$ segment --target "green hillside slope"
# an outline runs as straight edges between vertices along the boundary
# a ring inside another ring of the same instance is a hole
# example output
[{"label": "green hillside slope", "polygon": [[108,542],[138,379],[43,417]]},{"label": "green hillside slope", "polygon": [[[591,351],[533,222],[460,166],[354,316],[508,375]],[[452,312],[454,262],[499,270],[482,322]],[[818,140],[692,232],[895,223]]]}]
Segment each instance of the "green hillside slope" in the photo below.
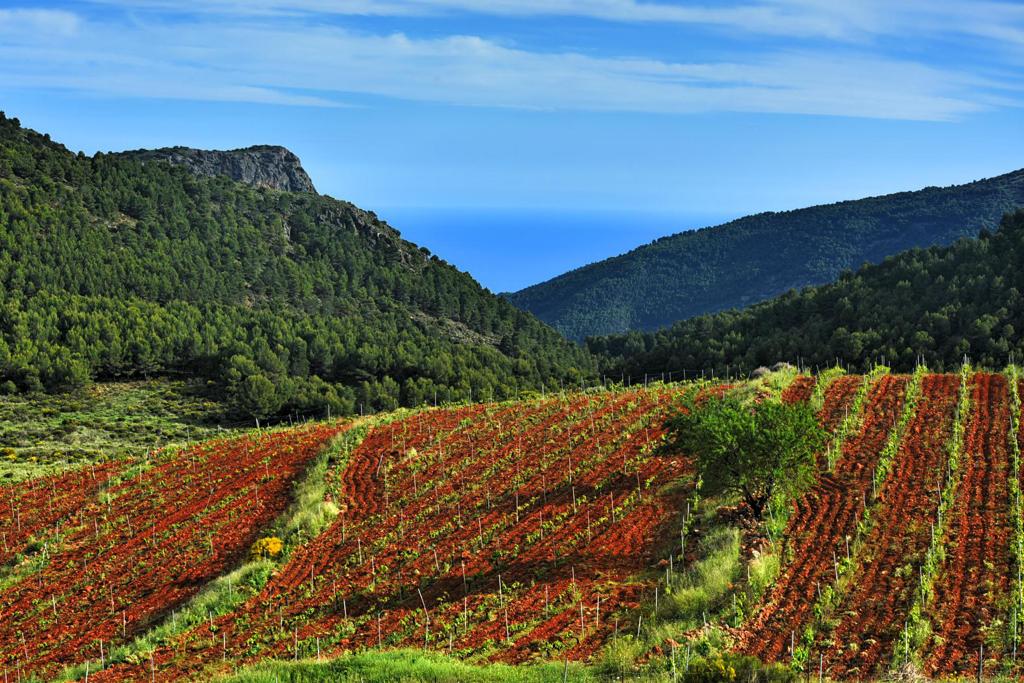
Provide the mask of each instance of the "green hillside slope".
[{"label": "green hillside slope", "polygon": [[910,250],[854,273],[847,272],[833,284],[811,287],[744,309],[696,317],[654,333],[635,332],[587,340],[589,348],[602,358],[604,372],[638,375],[688,369],[747,370],[781,360],[798,361],[811,366],[831,364],[835,359],[860,365],[874,358],[900,369],[911,368],[920,354],[933,368],[955,367],[965,355],[986,367],[1002,367],[1013,353],[1018,362],[1024,350],[1021,334],[1024,329],[1024,210],[1005,217],[994,235],[984,230],[979,239],[963,239],[951,246]]},{"label": "green hillside slope", "polygon": [[1024,169],[1013,173],[960,186],[927,189],[784,212],[758,214],[715,227],[668,236],[623,255],[584,267],[507,296],[513,303],[575,339],[630,330],[653,330],[693,316],[754,304],[794,288],[830,282],[842,272],[910,248],[949,244],[961,237],[975,234],[983,227],[993,228],[1004,213],[1024,205]]},{"label": "green hillside slope", "polygon": [[587,354],[532,317],[479,286],[472,278],[410,243],[372,213],[322,195],[252,188],[223,177],[198,177],[179,167],[157,162],[144,163],[119,155],[78,155],[0,114],[0,391],[73,388],[91,380],[179,373],[213,380],[242,412],[266,415],[288,410],[354,411],[439,400],[506,395],[547,382],[572,381],[592,370]]}]

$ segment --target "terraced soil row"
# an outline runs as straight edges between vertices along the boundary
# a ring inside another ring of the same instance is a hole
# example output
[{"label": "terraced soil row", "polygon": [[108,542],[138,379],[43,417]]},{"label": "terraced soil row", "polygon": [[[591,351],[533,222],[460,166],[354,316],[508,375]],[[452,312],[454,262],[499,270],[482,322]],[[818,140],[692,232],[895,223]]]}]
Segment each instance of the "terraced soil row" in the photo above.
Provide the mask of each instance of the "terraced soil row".
[{"label": "terraced soil row", "polygon": [[[517,663],[549,655],[585,660],[604,644],[619,620],[624,629],[638,603],[652,596],[654,582],[631,579],[652,564],[678,529],[683,490],[664,486],[690,473],[687,461],[654,453],[663,433],[662,422],[679,390],[643,389],[499,407],[429,411],[416,417],[419,427],[396,423],[370,431],[339,479],[345,513],[329,530],[298,551],[258,596],[230,614],[189,632],[154,655],[158,674],[162,679],[211,675],[210,664],[227,656],[229,667],[267,657],[324,656],[367,647],[423,646],[469,656]],[[144,674],[145,667],[110,669],[96,680],[115,680]],[[393,436],[403,429],[408,439],[392,448]]]},{"label": "terraced soil row", "polygon": [[47,677],[61,667],[101,657],[101,646],[109,653],[111,644],[122,643],[148,628],[154,621],[196,594],[206,583],[235,565],[247,552],[259,532],[288,506],[292,482],[340,428],[335,426],[319,426],[238,439],[208,442],[177,454],[162,456],[150,467],[110,488],[103,499],[86,500],[63,528],[39,571],[19,576],[0,593],[0,664],[21,676]]},{"label": "terraced soil row", "polygon": [[921,398],[914,418],[909,425],[890,474],[880,493],[880,510],[864,545],[864,552],[835,613],[841,618],[834,631],[816,642],[813,651],[823,653],[826,674],[838,678],[865,678],[873,676],[890,663],[896,639],[901,636],[904,620],[918,586],[917,569],[930,545],[931,527],[943,481],[947,455],[946,446],[952,433],[959,378],[954,375],[930,375],[923,378]]},{"label": "terraced soil row", "polygon": [[934,635],[925,658],[925,670],[929,675],[974,674],[978,669],[978,654],[992,625],[1006,618],[1011,572],[1011,546],[1014,530],[1010,516],[1011,506],[1009,485],[1010,467],[1008,435],[1010,430],[1010,398],[1006,378],[1000,375],[980,373],[973,378],[971,393],[972,414],[967,424],[964,446],[961,477],[946,540],[947,555],[936,585],[935,597],[928,611]]},{"label": "terraced soil row", "polygon": [[799,375],[782,391],[781,399],[787,403],[794,403],[805,402],[810,400],[815,388],[817,381],[816,377],[805,375]]},{"label": "terraced soil row", "polygon": [[33,479],[14,485],[0,485],[0,562],[0,566],[7,565],[26,552],[31,544],[38,546],[45,542],[50,534],[56,534],[58,525],[67,523],[70,515],[94,500],[110,479],[122,469],[124,463],[110,462],[75,469],[71,471]]},{"label": "terraced soil row", "polygon": [[[902,411],[908,378],[885,375],[875,381],[869,391],[861,430],[845,443],[834,473],[822,475],[818,484],[798,501],[790,520],[786,538],[787,554],[793,558],[786,566],[759,608],[743,627],[737,650],[769,661],[787,661],[793,633],[799,635],[813,616],[812,610],[820,590],[830,585],[834,578],[834,560],[846,553],[846,541],[854,533],[871,490],[874,467],[892,426],[892,417]],[[834,428],[843,418],[858,388],[857,377],[840,377],[827,389],[825,405],[819,417],[825,425]]]}]

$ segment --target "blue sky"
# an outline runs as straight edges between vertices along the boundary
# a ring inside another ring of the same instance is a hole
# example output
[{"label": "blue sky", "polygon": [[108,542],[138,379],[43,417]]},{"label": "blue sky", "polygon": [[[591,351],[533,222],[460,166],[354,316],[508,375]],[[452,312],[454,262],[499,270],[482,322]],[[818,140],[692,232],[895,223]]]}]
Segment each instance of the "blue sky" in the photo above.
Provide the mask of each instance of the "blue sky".
[{"label": "blue sky", "polygon": [[514,289],[668,233],[745,214],[975,179],[1024,167],[1024,4],[944,0],[921,1],[760,0],[692,3],[630,0],[209,0],[192,3],[151,0],[64,2],[2,0],[0,4],[0,108],[73,148],[88,152],[181,144],[217,149],[276,142],[297,152],[321,191],[375,210],[403,232],[498,290]]}]

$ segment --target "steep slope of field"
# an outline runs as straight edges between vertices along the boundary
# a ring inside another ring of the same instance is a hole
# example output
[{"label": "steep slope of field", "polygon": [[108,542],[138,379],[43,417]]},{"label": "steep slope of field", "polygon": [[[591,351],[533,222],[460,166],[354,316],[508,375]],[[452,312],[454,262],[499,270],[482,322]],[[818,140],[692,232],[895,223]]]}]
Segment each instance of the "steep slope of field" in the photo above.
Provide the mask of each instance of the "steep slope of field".
[{"label": "steep slope of field", "polygon": [[843,272],[911,248],[950,244],[960,237],[975,236],[981,228],[994,228],[1004,213],[1024,206],[1024,170],[1008,174],[964,185],[920,190],[783,212],[758,214],[715,227],[665,237],[631,252],[584,267],[507,296],[512,302],[575,339],[635,330],[653,330],[686,318],[754,304],[795,288],[832,281]]},{"label": "steep slope of field", "polygon": [[2,543],[0,554],[0,567],[19,561],[31,548],[38,553],[39,538],[44,537],[50,530],[89,503],[94,501],[109,480],[123,469],[123,463],[111,462],[93,465],[61,474],[36,478],[20,486],[2,485],[3,510],[0,514],[0,536]]},{"label": "steep slope of field", "polygon": [[[679,390],[653,389],[554,398],[526,403],[430,411],[372,429],[334,481],[333,490],[342,512],[326,532],[296,552],[259,594],[233,612],[185,633],[153,655],[158,676],[195,678],[209,675],[226,656],[230,666],[272,658],[330,656],[361,648],[427,647],[467,658],[517,663],[539,658],[588,659],[618,630],[635,629],[638,604],[653,599],[657,574],[644,574],[678,531],[686,488],[674,481],[692,482],[687,460],[654,454],[663,430],[661,423]],[[114,680],[146,673],[145,665],[112,667],[98,680]]]},{"label": "steep slope of field", "polygon": [[840,359],[864,368],[875,360],[900,370],[911,370],[922,355],[928,364],[939,369],[957,367],[965,355],[985,367],[1003,367],[1012,355],[1020,359],[1024,346],[1021,321],[1024,317],[1024,268],[1024,211],[1006,216],[995,233],[959,242],[952,246],[909,251],[842,277],[835,283],[791,293],[750,308],[694,318],[655,333],[634,333],[588,340],[588,348],[600,358],[603,372],[613,376],[700,369],[747,370],[785,360],[824,367]]},{"label": "steep slope of field", "polygon": [[[1021,635],[1011,626],[1017,610],[1011,593],[1021,589],[1018,571],[1021,524],[1012,519],[1020,511],[1013,499],[1016,460],[1009,455],[1017,437],[1007,377],[978,372],[961,378],[953,375],[923,375],[912,379],[888,375],[876,380],[864,401],[859,433],[849,436],[833,470],[821,473],[819,484],[797,503],[785,537],[792,550],[774,586],[738,632],[735,648],[770,662],[792,663],[797,669],[822,670],[827,677],[842,680],[872,680],[884,678],[888,670],[908,663],[929,676],[975,676],[979,670],[979,653],[984,652],[983,670],[991,675],[1009,669]],[[958,413],[958,392],[965,397],[968,413]],[[923,618],[928,628],[915,627]]]},{"label": "steep slope of field", "polygon": [[213,441],[175,453],[153,453],[150,458],[82,469],[63,475],[1,488],[0,526],[7,541],[0,591],[0,664],[19,678],[52,676],[66,666],[109,655],[114,645],[125,643],[195,595],[208,582],[233,567],[245,556],[257,535],[289,505],[292,485],[340,426],[316,426],[231,440]]},{"label": "steep slope of field", "polygon": [[[830,585],[836,554],[844,554],[847,538],[853,534],[863,512],[866,497],[871,491],[871,480],[880,450],[892,425],[891,416],[901,411],[906,387],[906,378],[885,376],[875,381],[868,394],[861,430],[844,444],[834,471],[822,474],[819,483],[798,502],[786,537],[793,558],[754,615],[744,626],[739,649],[767,660],[781,660],[790,647],[793,633],[800,633],[812,617],[815,601],[822,587]],[[844,378],[838,381],[821,416],[824,425],[834,428],[852,404],[854,383],[845,380],[858,378]]]},{"label": "steep slope of field", "polygon": [[923,379],[919,408],[909,427],[888,479],[880,493],[879,514],[865,542],[860,566],[854,570],[849,589],[840,600],[836,612],[840,617],[837,626],[817,644],[821,646],[828,671],[834,676],[848,678],[872,677],[890,664],[918,583],[918,576],[901,568],[921,566],[930,540],[930,522],[936,505],[934,492],[941,489],[946,457],[946,444],[952,435],[959,378],[954,375],[935,375]]},{"label": "steep slope of field", "polygon": [[[1017,497],[1020,404],[1015,375],[984,373],[891,375],[882,370],[867,376],[774,376],[759,384],[717,385],[699,389],[707,400],[731,391],[754,400],[812,401],[830,438],[811,489],[759,524],[752,522],[730,496],[702,498],[687,455],[663,447],[664,419],[693,385],[665,385],[398,413],[363,421],[343,432],[350,445],[317,458],[320,485],[294,514],[323,516],[312,532],[290,537],[282,558],[238,563],[288,503],[291,487],[340,426],[331,424],[221,441],[146,460],[111,463],[1,488],[0,525],[5,544],[0,580],[0,663],[17,676],[52,676],[72,664],[71,678],[98,680],[201,680],[265,662],[330,659],[357,652],[352,668],[393,652],[400,661],[417,648],[467,664],[573,662],[579,681],[634,674],[666,682],[690,664],[709,675],[720,665],[748,672],[753,665],[738,654],[839,680],[878,679],[905,663],[933,676],[975,674],[982,643],[986,673],[1008,671],[1022,632],[1013,629],[1024,526]],[[220,598],[187,602],[213,580]]]},{"label": "steep slope of field", "polygon": [[990,634],[998,633],[997,620],[1005,618],[1014,572],[1013,554],[1006,551],[1014,545],[1015,529],[1011,496],[1010,422],[1011,405],[1007,378],[985,374],[976,376],[971,387],[971,404],[975,406],[967,424],[964,448],[965,460],[959,495],[953,507],[947,557],[938,579],[935,600],[929,605],[935,638],[928,646],[925,667],[926,673],[970,675],[977,671],[980,649],[988,640],[991,651]]},{"label": "steep slope of field", "polygon": [[501,398],[522,389],[576,382],[594,370],[587,354],[530,315],[484,289],[469,276],[407,241],[371,212],[313,192],[289,192],[241,184],[219,174],[209,178],[152,158],[143,163],[132,155],[78,155],[0,115],[0,392],[70,389],[94,379],[130,378],[173,373],[212,381],[242,414],[348,413],[435,401]]}]

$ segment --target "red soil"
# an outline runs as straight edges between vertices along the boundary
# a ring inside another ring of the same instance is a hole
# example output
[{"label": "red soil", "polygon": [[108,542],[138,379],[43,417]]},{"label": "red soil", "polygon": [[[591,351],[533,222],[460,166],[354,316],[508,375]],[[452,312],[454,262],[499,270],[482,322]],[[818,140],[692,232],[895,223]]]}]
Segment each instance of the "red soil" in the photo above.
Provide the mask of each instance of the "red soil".
[{"label": "red soil", "polygon": [[101,641],[105,651],[147,629],[153,622],[197,593],[204,584],[237,564],[264,527],[288,506],[292,481],[340,428],[321,426],[240,439],[209,442],[179,454],[160,457],[152,466],[109,490],[112,500],[106,505],[97,500],[86,501],[62,531],[66,536],[52,548],[48,563],[37,572],[21,576],[0,594],[0,663],[24,676],[52,674],[63,666],[99,657]]},{"label": "red soil", "polygon": [[794,403],[805,402],[810,400],[817,382],[815,376],[802,375],[798,375],[782,393],[781,397],[784,402],[789,403]]},{"label": "red soil", "polygon": [[853,576],[836,612],[842,618],[828,641],[815,644],[824,652],[825,674],[836,678],[867,678],[888,665],[918,584],[917,569],[930,543],[931,527],[942,486],[947,455],[946,446],[951,435],[959,380],[956,375],[930,375],[923,379],[921,397],[889,476],[880,493],[880,506],[865,545],[868,554]]},{"label": "red soil", "polygon": [[1008,482],[1010,465],[1007,435],[1010,428],[1010,405],[1009,390],[1004,376],[979,373],[974,378],[971,395],[972,414],[967,425],[961,465],[962,475],[950,519],[946,561],[937,580],[935,597],[929,611],[934,634],[941,640],[926,655],[925,670],[930,675],[973,674],[977,671],[979,646],[985,642],[985,628],[997,619],[1005,619],[1004,604],[1010,589],[1010,550],[1014,532],[1010,516],[1011,504]]},{"label": "red soil", "polygon": [[[892,417],[902,410],[907,381],[905,377],[882,376],[869,390],[865,403],[865,415],[861,431],[847,439],[833,474],[823,474],[818,484],[798,501],[789,523],[786,538],[787,554],[795,558],[788,563],[754,615],[745,625],[739,640],[738,650],[772,662],[787,659],[792,632],[799,635],[810,620],[819,589],[832,584],[835,575],[834,560],[846,554],[846,539],[852,536],[861,518],[866,497],[870,495],[873,472],[880,451],[887,439],[892,425]],[[844,377],[836,380],[826,393],[826,401],[822,416],[826,422],[833,422],[831,417],[844,412],[838,404],[851,401],[858,385]]]},{"label": "red soil", "polygon": [[[676,393],[671,390],[632,390],[615,394],[584,395],[505,407],[431,411],[372,431],[352,456],[338,483],[347,512],[329,530],[299,549],[259,595],[231,614],[183,635],[174,645],[157,651],[156,664],[163,677],[189,677],[222,657],[226,642],[228,659],[237,664],[274,656],[315,655],[317,644],[324,655],[365,647],[422,646],[516,663],[547,654],[545,642],[557,644],[558,656],[585,660],[596,651],[640,600],[653,597],[653,580],[631,580],[663,552],[662,541],[678,530],[682,492],[662,486],[690,472],[688,462],[653,452],[663,434],[662,422]],[[144,668],[116,667],[96,680],[115,680],[144,674]],[[405,433],[407,441],[392,447],[392,437]]]},{"label": "red soil", "polygon": [[32,538],[41,541],[55,533],[58,525],[64,526],[68,523],[70,515],[94,499],[106,485],[109,479],[121,470],[123,464],[112,462],[84,467],[54,475],[33,479],[13,485],[0,485],[0,566],[8,564],[20,553],[24,553]]}]

